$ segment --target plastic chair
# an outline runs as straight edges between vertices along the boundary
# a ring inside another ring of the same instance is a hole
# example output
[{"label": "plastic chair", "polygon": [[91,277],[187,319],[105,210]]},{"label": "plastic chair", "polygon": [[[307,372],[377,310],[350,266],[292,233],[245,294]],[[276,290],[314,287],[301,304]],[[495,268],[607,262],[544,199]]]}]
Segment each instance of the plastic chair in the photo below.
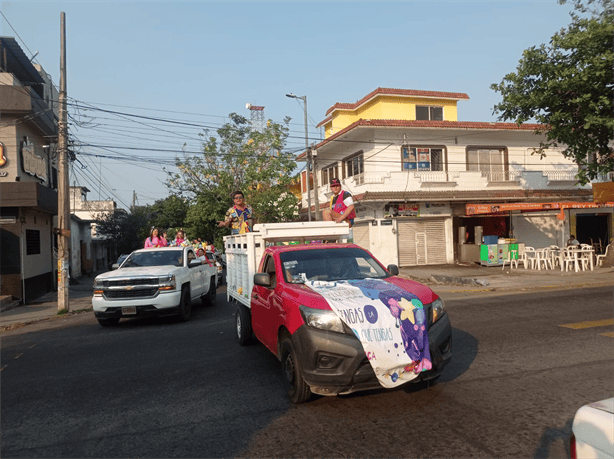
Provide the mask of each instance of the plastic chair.
[{"label": "plastic chair", "polygon": [[571,270],[575,269],[575,259],[574,254],[572,249],[568,248],[563,248],[561,249],[562,253],[562,259],[561,270],[567,272],[571,266]]},{"label": "plastic chair", "polygon": [[551,265],[552,269],[555,269],[557,263],[559,267],[561,267],[563,262],[562,261],[562,255],[560,247],[555,245],[552,245],[548,248],[550,249],[550,253]]},{"label": "plastic chair", "polygon": [[508,263],[510,267],[510,268],[514,268],[514,264],[517,269],[518,267],[518,258],[517,256],[515,257],[517,250],[510,250],[509,252],[508,250],[507,258],[503,260],[502,267],[502,271],[504,270],[506,262],[507,263]]},{"label": "plastic chair", "polygon": [[531,247],[525,246],[522,260],[525,268],[526,269],[530,266],[531,270],[535,268],[536,260],[536,253],[535,248]]},{"label": "plastic chair", "polygon": [[611,248],[611,244],[608,244],[606,247],[604,254],[597,255],[596,258],[596,266],[599,267],[601,266],[604,260],[607,256],[609,251]]}]

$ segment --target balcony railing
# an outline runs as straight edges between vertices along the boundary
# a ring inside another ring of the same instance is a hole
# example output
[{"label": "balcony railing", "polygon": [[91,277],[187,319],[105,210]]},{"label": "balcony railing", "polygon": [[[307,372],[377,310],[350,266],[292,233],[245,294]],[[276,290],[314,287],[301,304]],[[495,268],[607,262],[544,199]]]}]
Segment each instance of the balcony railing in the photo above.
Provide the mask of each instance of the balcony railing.
[{"label": "balcony railing", "polygon": [[459,177],[459,172],[457,171],[450,172],[446,171],[414,171],[414,177],[419,179],[423,183],[455,183]]},{"label": "balcony railing", "polygon": [[558,181],[577,181],[576,175],[577,173],[576,171],[564,170],[543,170],[543,175],[547,177],[549,182]]},{"label": "balcony railing", "polygon": [[518,181],[520,176],[520,172],[513,170],[509,171],[502,171],[492,172],[482,171],[482,177],[485,177],[489,183],[494,182],[513,182]]}]

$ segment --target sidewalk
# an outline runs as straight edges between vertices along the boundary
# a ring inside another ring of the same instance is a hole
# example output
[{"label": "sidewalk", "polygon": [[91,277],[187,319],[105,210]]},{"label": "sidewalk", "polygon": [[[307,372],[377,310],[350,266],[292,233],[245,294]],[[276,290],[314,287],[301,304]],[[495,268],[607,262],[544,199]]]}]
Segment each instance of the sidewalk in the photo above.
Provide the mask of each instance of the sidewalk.
[{"label": "sidewalk", "polygon": [[610,267],[594,268],[594,271],[564,272],[559,269],[549,270],[539,270],[525,269],[521,266],[511,269],[507,264],[504,269],[500,266],[483,267],[477,264],[457,264],[455,265],[447,265],[412,267],[400,268],[400,276],[407,277],[431,286],[436,291],[461,291],[465,290],[478,291],[506,291],[522,291],[536,289],[561,289],[606,286],[614,286],[614,268]]},{"label": "sidewalk", "polygon": [[[56,318],[66,317],[66,315],[60,316],[57,315],[58,309],[57,291],[52,291],[38,298],[27,305],[18,305],[14,303],[4,303],[0,312],[0,330],[13,328],[23,325],[44,320],[50,320]],[[95,273],[90,276],[84,276],[76,280],[74,284],[69,286],[69,303],[71,312],[67,315],[72,315],[79,311],[92,308],[92,301],[93,284]]]},{"label": "sidewalk", "polygon": [[[496,267],[484,267],[476,264],[470,265],[450,265],[407,267],[400,268],[400,276],[409,278],[428,285],[437,292],[488,291],[523,291],[535,289],[561,289],[607,286],[614,286],[614,268],[597,268],[593,271],[565,272],[558,270],[526,270],[522,267],[515,269]],[[0,330],[13,328],[26,324],[61,317],[57,315],[57,292],[50,292],[28,305],[0,311]],[[78,284],[69,286],[69,304],[72,312],[92,308],[91,300],[95,275],[89,277],[85,276],[79,279]]]}]

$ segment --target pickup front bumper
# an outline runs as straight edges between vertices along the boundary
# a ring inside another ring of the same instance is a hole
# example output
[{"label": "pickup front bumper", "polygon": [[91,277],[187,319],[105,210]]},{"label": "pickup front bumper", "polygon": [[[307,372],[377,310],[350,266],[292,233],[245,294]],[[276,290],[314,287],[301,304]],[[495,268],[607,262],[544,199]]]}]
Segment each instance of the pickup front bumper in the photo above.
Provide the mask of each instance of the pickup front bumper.
[{"label": "pickup front bumper", "polygon": [[[153,298],[134,299],[126,300],[108,300],[101,296],[93,296],[92,303],[95,317],[101,319],[125,317],[123,318],[154,316],[174,315],[179,313],[179,306],[181,298],[181,291],[173,291],[171,292],[161,292]],[[122,307],[128,307],[131,306],[136,307],[136,314],[122,315]]]},{"label": "pickup front bumper", "polygon": [[[291,336],[298,358],[302,365],[303,377],[314,393],[325,395],[345,394],[357,391],[383,388],[376,376],[365,354],[363,346],[355,336],[321,330],[303,325]],[[428,331],[430,350],[433,368],[427,372],[423,372],[409,383],[414,383],[438,377],[451,359],[451,327],[448,315],[444,314],[438,321],[431,325]]]}]

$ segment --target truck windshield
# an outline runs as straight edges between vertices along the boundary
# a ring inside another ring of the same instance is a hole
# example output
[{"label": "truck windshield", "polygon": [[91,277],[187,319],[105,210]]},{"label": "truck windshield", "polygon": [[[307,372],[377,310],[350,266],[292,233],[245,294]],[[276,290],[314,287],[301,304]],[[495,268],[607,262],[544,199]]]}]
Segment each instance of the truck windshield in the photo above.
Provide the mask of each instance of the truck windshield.
[{"label": "truck windshield", "polygon": [[300,250],[280,253],[280,260],[284,270],[285,281],[289,283],[302,283],[315,280],[333,281],[354,279],[377,278],[384,278],[390,275],[380,266],[378,262],[365,251],[358,248],[332,248],[328,249]]},{"label": "truck windshield", "polygon": [[181,250],[159,251],[150,249],[146,251],[132,253],[126,260],[122,266],[122,268],[159,266],[166,266],[170,265],[179,267],[183,266],[183,251]]}]

